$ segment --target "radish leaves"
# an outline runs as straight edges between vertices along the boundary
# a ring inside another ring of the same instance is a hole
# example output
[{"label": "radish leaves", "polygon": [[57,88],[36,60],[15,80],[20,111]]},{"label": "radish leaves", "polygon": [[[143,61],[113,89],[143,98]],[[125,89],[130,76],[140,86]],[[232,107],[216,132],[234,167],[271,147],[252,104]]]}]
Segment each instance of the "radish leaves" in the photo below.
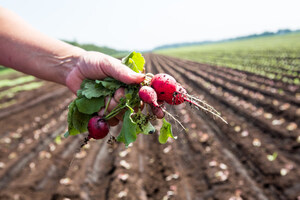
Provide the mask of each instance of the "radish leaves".
[{"label": "radish leaves", "polygon": [[163,124],[160,130],[159,141],[161,144],[165,144],[170,136],[172,138],[175,139],[172,132],[171,125],[168,121],[165,120],[165,118],[163,118]]},{"label": "radish leaves", "polygon": [[77,107],[80,112],[86,114],[92,114],[98,111],[103,107],[105,103],[105,99],[104,97],[98,98],[92,98],[90,99],[83,97],[82,98],[75,100],[76,104]]},{"label": "radish leaves", "polygon": [[126,65],[134,71],[138,73],[142,72],[144,71],[144,67],[145,61],[141,53],[132,52],[132,53],[129,54],[129,55],[122,59],[122,63]]},{"label": "radish leaves", "polygon": [[126,147],[131,143],[135,141],[137,137],[136,129],[137,125],[132,119],[131,116],[133,112],[133,110],[131,109],[129,109],[125,112],[123,120],[123,125],[120,133],[118,137],[117,136],[117,141],[122,142],[126,145]]}]

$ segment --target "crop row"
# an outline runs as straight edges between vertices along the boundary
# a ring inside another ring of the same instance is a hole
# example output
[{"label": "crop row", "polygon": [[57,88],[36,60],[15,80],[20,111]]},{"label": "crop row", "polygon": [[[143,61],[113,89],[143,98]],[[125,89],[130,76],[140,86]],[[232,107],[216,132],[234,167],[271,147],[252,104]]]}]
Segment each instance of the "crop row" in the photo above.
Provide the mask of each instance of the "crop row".
[{"label": "crop row", "polygon": [[271,79],[281,81],[285,83],[296,85],[300,85],[300,59],[299,55],[300,49],[300,45],[299,41],[300,37],[299,33],[295,34],[291,34],[273,37],[264,37],[253,39],[235,41],[203,45],[162,50],[158,51],[158,53],[186,59],[208,64],[231,68],[252,73]]},{"label": "crop row", "polygon": [[[271,88],[265,88],[263,89],[256,86],[260,85],[257,83],[248,81],[246,78],[241,78],[224,72],[213,66],[207,66],[199,64],[194,63],[185,69],[188,71],[196,74],[207,81],[221,88],[225,91],[229,91],[233,93],[241,98],[254,104],[265,108],[271,112],[284,115],[289,119],[295,120],[300,117],[300,109],[297,107],[300,105],[300,101],[295,98],[294,96],[286,94],[283,97],[270,92],[265,91]],[[168,65],[176,65],[176,64],[185,66],[187,64],[181,60],[176,60],[169,58],[164,57]]]},{"label": "crop row", "polygon": [[[219,137],[223,138],[225,137],[229,144],[232,143],[232,151],[236,153],[238,157],[243,159],[250,171],[254,171],[256,178],[255,178],[257,182],[264,182],[264,179],[269,176],[274,176],[282,181],[281,183],[272,183],[273,185],[268,185],[268,190],[273,191],[275,195],[280,195],[280,191],[275,188],[281,188],[286,187],[286,184],[290,181],[291,177],[281,175],[281,172],[285,170],[284,166],[291,165],[296,166],[299,161],[299,157],[295,156],[291,156],[289,150],[285,148],[286,144],[282,143],[282,139],[288,143],[292,142],[286,137],[271,135],[273,131],[268,129],[269,127],[258,126],[259,128],[252,124],[256,122],[254,118],[244,112],[242,108],[236,105],[237,102],[231,102],[229,96],[234,97],[234,95],[223,96],[223,92],[213,85],[207,82],[198,76],[186,71],[182,66],[173,66],[171,67],[165,64],[164,60],[161,58],[153,65],[157,66],[162,65],[161,71],[167,71],[175,76],[176,79],[184,81],[183,83],[185,86],[192,85],[192,87],[186,89],[193,89],[195,92],[204,93],[205,99],[209,99],[209,103],[213,102],[216,104],[212,104],[219,110],[221,110],[223,114],[229,122],[230,126],[227,126],[217,121],[212,124],[217,124],[218,129],[221,129],[224,135]],[[268,155],[273,153],[277,151],[280,156],[273,162],[268,162],[267,159]],[[289,170],[296,176],[298,170]],[[296,140],[289,144],[297,146]],[[288,187],[292,187],[291,183]],[[284,185],[279,185],[283,183],[284,181]]]}]

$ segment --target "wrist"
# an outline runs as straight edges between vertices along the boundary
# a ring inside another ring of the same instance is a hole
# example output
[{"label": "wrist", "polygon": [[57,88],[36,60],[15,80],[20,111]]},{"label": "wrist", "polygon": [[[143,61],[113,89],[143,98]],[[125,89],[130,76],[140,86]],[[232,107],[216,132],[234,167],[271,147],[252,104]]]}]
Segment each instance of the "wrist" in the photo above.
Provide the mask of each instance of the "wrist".
[{"label": "wrist", "polygon": [[60,72],[61,77],[59,77],[60,83],[70,88],[69,84],[70,80],[69,81],[70,74],[73,74],[77,69],[78,64],[80,59],[86,52],[85,50],[74,46],[70,52],[69,52],[64,56],[57,57],[59,61],[57,66],[60,69],[61,73]]},{"label": "wrist", "polygon": [[76,47],[75,46],[76,49],[69,55],[71,56],[62,57],[61,61],[63,68],[64,71],[63,76],[63,80],[62,84],[63,84],[69,88],[75,95],[78,89],[80,89],[80,85],[84,77],[81,72],[79,66],[82,59],[87,52],[86,50]]}]

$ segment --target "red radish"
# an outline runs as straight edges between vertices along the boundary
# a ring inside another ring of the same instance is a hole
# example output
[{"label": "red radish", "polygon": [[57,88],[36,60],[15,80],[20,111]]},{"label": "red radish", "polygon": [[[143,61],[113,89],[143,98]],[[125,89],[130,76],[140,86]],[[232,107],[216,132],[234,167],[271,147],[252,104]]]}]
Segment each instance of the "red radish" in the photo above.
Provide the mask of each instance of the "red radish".
[{"label": "red radish", "polygon": [[156,91],[152,88],[148,86],[142,86],[139,91],[139,97],[140,97],[142,101],[148,104],[149,104],[154,107],[159,107],[159,105],[157,101],[157,95]]},{"label": "red radish", "polygon": [[187,97],[186,96],[187,93],[185,89],[178,83],[176,81],[173,77],[167,74],[159,73],[161,74],[157,74],[152,78],[151,83],[151,87],[153,87],[157,94],[159,100],[165,101],[169,104],[174,105],[178,105],[184,102]]},{"label": "red radish", "polygon": [[174,92],[176,92],[176,80],[171,76],[167,74],[161,73],[154,75],[154,77],[152,79],[150,84],[152,88],[156,91],[158,99],[159,100],[163,101],[167,101],[171,102],[173,98]]},{"label": "red radish", "polygon": [[[199,99],[188,94],[184,88],[171,76],[167,74],[161,73],[154,75],[150,83],[151,87],[153,87],[157,94],[157,99],[160,101],[165,101],[169,104],[174,105],[178,105],[186,101],[197,108],[199,108],[211,113],[216,116],[220,118],[226,123],[227,123],[214,108],[205,102]],[[165,112],[167,111],[163,109],[164,113]]]},{"label": "red radish", "polygon": [[178,105],[184,102],[187,94],[186,90],[178,83],[176,85],[176,90],[173,94],[173,97],[171,101],[170,100],[166,100],[167,103],[173,105]]},{"label": "red radish", "polygon": [[89,121],[88,126],[89,136],[88,134],[88,139],[92,138],[95,139],[101,139],[105,137],[108,134],[109,130],[109,125],[106,120],[99,116],[93,116]]}]

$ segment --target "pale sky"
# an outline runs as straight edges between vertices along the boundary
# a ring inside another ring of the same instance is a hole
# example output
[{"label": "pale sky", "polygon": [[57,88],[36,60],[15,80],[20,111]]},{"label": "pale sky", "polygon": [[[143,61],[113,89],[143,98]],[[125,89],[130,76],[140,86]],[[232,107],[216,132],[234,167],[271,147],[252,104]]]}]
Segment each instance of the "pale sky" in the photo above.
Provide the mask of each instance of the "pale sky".
[{"label": "pale sky", "polygon": [[148,50],[161,45],[172,43],[222,39],[267,31],[274,31],[285,28],[294,29],[300,29],[300,0],[294,0],[188,0],[82,0],[52,0],[48,1],[38,0],[0,0],[0,5],[13,11],[19,15],[37,29],[55,38],[69,40],[75,40],[81,43],[93,43],[98,45],[111,47],[121,50]]}]

